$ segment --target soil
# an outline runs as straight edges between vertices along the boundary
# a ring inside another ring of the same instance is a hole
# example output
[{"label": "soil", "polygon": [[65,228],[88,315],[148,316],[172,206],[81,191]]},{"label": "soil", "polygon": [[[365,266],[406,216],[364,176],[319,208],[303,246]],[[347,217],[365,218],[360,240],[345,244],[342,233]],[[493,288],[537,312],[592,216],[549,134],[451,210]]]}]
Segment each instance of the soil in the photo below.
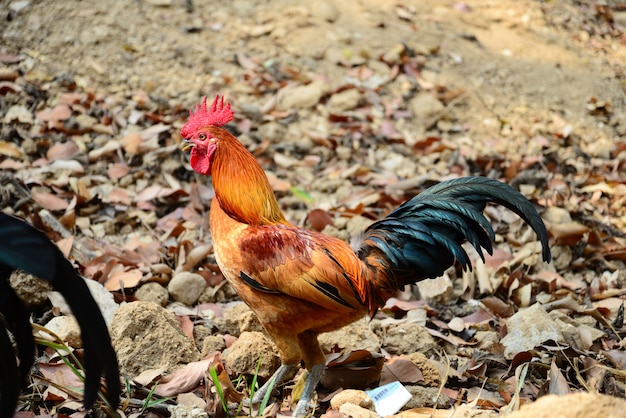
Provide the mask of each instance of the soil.
[{"label": "soil", "polygon": [[[620,187],[626,177],[626,122],[625,115],[626,10],[620,2],[503,0],[441,1],[434,2],[361,0],[348,2],[289,0],[212,2],[173,0],[98,0],[41,2],[25,0],[0,0],[0,122],[2,126],[0,171],[3,187],[16,179],[35,188],[46,185],[55,194],[50,172],[43,182],[35,168],[53,144],[71,137],[79,146],[86,172],[69,176],[91,178],[86,186],[100,187],[102,214],[89,228],[76,224],[78,254],[72,254],[85,268],[84,275],[94,277],[86,260],[99,249],[90,247],[87,238],[97,237],[118,248],[127,244],[129,229],[118,220],[129,202],[136,229],[150,236],[157,217],[168,213],[137,198],[149,183],[189,192],[188,181],[207,182],[191,175],[177,146],[186,114],[203,96],[225,95],[236,111],[235,133],[262,161],[289,219],[298,224],[314,223],[307,215],[316,207],[332,213],[340,206],[364,217],[338,219],[326,231],[346,238],[386,210],[373,204],[382,199],[393,206],[433,181],[460,175],[489,175],[512,182],[537,203],[560,207],[589,228],[598,225],[617,236],[626,226],[626,193]],[[588,282],[605,272],[626,281],[621,257],[606,262],[603,254],[587,265],[569,234],[554,252],[557,272],[566,278],[581,277]],[[72,127],[54,125],[55,119],[39,113],[67,100],[67,92],[89,97],[73,105]],[[41,209],[14,204],[21,192],[8,187],[0,196],[3,208],[23,216]],[[106,197],[113,189],[98,184],[108,172],[131,196]],[[132,152],[132,135],[155,127],[155,140]],[[179,253],[156,256],[160,271],[177,265]],[[112,176],[122,152],[131,169],[129,176]],[[210,239],[200,227],[184,233],[187,240]],[[554,180],[555,164],[560,179],[575,172],[565,191]],[[135,206],[155,212],[150,215],[135,214]],[[24,106],[32,117],[12,115]],[[117,142],[125,149],[106,148],[107,142]],[[535,239],[517,235],[519,245]],[[199,193],[207,202],[212,194],[203,189]],[[159,277],[155,267],[143,271]],[[36,149],[25,146],[36,139]],[[6,143],[17,143],[19,153]]]},{"label": "soil", "polygon": [[[83,87],[99,91],[132,93],[141,91],[172,105],[192,106],[202,95],[224,94],[236,103],[265,105],[271,96],[244,83],[249,64],[240,64],[242,54],[260,65],[293,67],[296,71],[325,78],[331,90],[345,86],[350,67],[372,63],[385,55],[391,61],[401,48],[426,57],[417,82],[421,87],[442,86],[461,94],[442,111],[448,120],[464,128],[460,136],[469,137],[472,143],[487,143],[497,138],[511,138],[487,148],[505,157],[526,151],[518,149],[517,137],[531,135],[543,126],[565,120],[585,151],[601,153],[602,144],[623,136],[626,129],[623,119],[624,93],[623,70],[626,54],[623,39],[613,35],[592,2],[581,6],[568,2],[503,1],[441,2],[434,4],[419,1],[398,3],[369,0],[355,2],[235,1],[210,6],[197,1],[190,14],[182,1],[168,0],[133,1],[129,3],[107,1],[55,2],[2,1],[10,11],[1,34],[5,52],[27,55],[20,67],[34,80],[67,76]],[[607,103],[613,115],[609,124],[589,109],[596,102]],[[425,121],[408,121],[406,128],[417,138],[428,128]],[[390,88],[389,95],[407,95],[419,87],[399,85]],[[617,24],[624,24],[624,12],[617,12]]]}]

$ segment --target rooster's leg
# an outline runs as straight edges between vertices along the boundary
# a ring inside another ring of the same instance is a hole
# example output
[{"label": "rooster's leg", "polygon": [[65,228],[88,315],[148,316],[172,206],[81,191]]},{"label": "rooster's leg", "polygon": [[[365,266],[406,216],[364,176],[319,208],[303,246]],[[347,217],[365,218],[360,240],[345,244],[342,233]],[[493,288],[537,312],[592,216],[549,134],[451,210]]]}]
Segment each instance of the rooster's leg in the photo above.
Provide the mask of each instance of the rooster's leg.
[{"label": "rooster's leg", "polygon": [[293,414],[294,417],[304,417],[308,415],[307,412],[310,403],[315,389],[321,377],[324,370],[325,364],[323,363],[321,364],[317,364],[311,367],[309,371],[309,375],[307,379],[301,396],[298,402],[295,410]]},{"label": "rooster's leg", "polygon": [[297,364],[282,364],[276,371],[268,381],[256,392],[251,401],[251,404],[260,404],[265,396],[268,390],[283,382],[286,376],[295,368]]}]

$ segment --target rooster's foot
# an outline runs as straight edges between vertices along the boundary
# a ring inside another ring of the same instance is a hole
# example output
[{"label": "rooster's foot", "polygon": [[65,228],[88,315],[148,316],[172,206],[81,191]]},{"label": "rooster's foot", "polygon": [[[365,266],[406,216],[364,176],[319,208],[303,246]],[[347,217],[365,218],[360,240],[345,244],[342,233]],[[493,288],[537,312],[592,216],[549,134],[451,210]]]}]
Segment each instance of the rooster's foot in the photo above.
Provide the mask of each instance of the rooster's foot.
[{"label": "rooster's foot", "polygon": [[324,370],[325,364],[318,364],[311,367],[309,371],[309,375],[306,381],[304,389],[293,413],[293,417],[305,417],[309,415],[308,410],[310,406],[314,391],[321,377]]}]

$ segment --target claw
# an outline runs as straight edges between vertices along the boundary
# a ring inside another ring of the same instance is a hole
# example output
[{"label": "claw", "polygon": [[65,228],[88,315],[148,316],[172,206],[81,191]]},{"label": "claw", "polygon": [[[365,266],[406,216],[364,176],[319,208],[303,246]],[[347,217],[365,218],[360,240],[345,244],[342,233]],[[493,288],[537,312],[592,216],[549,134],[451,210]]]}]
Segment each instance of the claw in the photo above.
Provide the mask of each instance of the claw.
[{"label": "claw", "polygon": [[250,400],[250,404],[255,405],[261,403],[267,392],[273,390],[273,388],[282,383],[287,375],[296,367],[296,364],[289,365],[281,365],[265,384],[255,393],[253,398]]},{"label": "claw", "polygon": [[306,381],[304,389],[293,413],[293,417],[305,417],[309,415],[308,410],[316,387],[323,373],[325,365],[323,364],[318,364],[311,367],[309,371],[309,375]]}]

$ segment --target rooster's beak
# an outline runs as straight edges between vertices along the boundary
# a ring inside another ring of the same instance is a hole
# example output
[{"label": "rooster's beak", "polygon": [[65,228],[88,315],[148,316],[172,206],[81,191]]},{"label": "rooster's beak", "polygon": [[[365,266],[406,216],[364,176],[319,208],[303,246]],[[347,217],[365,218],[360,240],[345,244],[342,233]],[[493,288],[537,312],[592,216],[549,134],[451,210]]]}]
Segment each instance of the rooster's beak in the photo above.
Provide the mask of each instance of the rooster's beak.
[{"label": "rooster's beak", "polygon": [[183,139],[181,146],[181,148],[183,151],[187,151],[192,148],[195,144],[189,140],[187,139]]}]

